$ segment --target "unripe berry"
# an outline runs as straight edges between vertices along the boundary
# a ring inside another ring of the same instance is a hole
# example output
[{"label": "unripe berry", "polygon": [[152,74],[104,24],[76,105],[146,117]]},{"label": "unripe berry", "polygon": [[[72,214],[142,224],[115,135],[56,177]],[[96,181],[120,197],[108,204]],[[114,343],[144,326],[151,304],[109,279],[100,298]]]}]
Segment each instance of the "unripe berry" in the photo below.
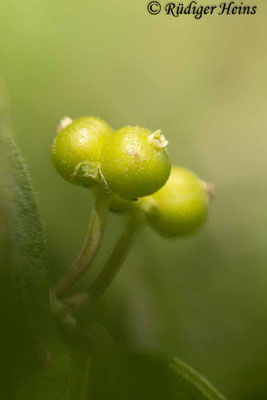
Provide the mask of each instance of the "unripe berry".
[{"label": "unripe berry", "polygon": [[73,121],[67,118],[63,119],[58,129],[58,133],[54,141],[52,148],[52,160],[55,167],[62,177],[72,183],[90,187],[98,181],[98,171],[100,154],[107,138],[111,135],[112,131],[110,126],[99,118],[93,117],[82,117]]},{"label": "unripe berry", "polygon": [[167,180],[169,176],[171,167],[170,160],[166,147],[168,143],[160,131],[152,132],[144,128],[127,126],[118,130],[111,135],[106,142],[101,154],[101,170],[105,180],[111,191],[118,194],[123,198],[130,200],[152,194],[161,188]]},{"label": "unripe berry", "polygon": [[193,173],[185,168],[174,166],[172,169],[171,174],[166,184],[159,191],[143,200],[143,208],[147,216],[148,222],[160,235],[168,238],[172,238],[186,235],[192,233],[203,225],[207,217],[209,199],[208,186]]},{"label": "unripe berry", "polygon": [[137,210],[138,209],[140,204],[141,204],[140,199],[128,200],[121,197],[116,193],[115,193],[110,196],[109,207],[112,212],[117,213],[122,213],[129,212],[135,209]]}]

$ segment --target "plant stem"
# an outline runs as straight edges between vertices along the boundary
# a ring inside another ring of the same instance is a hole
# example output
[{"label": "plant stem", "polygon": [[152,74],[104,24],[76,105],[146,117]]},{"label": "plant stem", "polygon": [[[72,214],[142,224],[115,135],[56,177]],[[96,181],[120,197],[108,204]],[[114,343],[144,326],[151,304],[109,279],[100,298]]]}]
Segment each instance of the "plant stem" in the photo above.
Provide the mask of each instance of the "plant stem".
[{"label": "plant stem", "polygon": [[140,222],[134,218],[129,218],[127,225],[125,230],[121,236],[113,251],[103,269],[95,281],[91,286],[88,291],[88,299],[90,303],[95,302],[106,290],[110,285],[120,269],[124,262],[134,240],[135,235],[140,225]]},{"label": "plant stem", "polygon": [[96,197],[94,209],[92,213],[88,231],[82,251],[72,266],[60,280],[55,285],[52,290],[54,294],[58,297],[62,296],[67,291],[74,286],[87,271],[99,248],[104,229],[108,209],[109,201],[109,197],[102,188],[98,188],[96,192]]},{"label": "plant stem", "polygon": [[70,348],[70,372],[68,394],[68,400],[86,400],[86,394],[89,376],[90,361],[90,357],[88,352],[80,349],[74,348]]},{"label": "plant stem", "polygon": [[106,263],[102,270],[96,279],[91,285],[86,292],[80,293],[70,298],[67,302],[72,310],[74,310],[86,305],[90,305],[96,301],[106,290],[110,285],[120,269],[124,262],[130,249],[133,242],[136,234],[139,229],[142,225],[142,220],[140,215],[135,213],[130,215],[126,225],[126,227],[109,258]]},{"label": "plant stem", "polygon": [[[80,397],[81,388],[83,381],[83,369],[85,365],[85,361],[86,359],[84,356],[81,360],[81,357],[77,357],[77,354],[73,352],[75,351],[70,351],[70,356],[69,354],[70,362],[70,370],[69,374],[70,374],[69,378],[67,399],[69,400],[73,400],[75,399],[80,400],[81,395]],[[85,352],[86,356],[88,355]]]}]

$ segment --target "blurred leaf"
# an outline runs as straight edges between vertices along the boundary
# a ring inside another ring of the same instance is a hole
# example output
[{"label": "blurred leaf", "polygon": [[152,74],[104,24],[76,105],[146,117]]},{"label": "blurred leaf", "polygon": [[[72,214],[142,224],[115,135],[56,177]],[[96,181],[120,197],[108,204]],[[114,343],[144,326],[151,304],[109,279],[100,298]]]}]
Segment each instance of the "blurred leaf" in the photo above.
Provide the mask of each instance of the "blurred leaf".
[{"label": "blurred leaf", "polygon": [[[0,227],[0,311],[1,319],[0,342],[1,359],[0,363],[1,371],[0,392],[8,398],[11,386],[17,378],[18,364],[23,361],[22,369],[25,370],[27,363],[45,363],[47,355],[47,340],[49,335],[50,319],[50,304],[47,277],[48,267],[48,261],[42,228],[29,177],[22,160],[11,137],[7,113],[7,107],[2,97],[0,101]],[[31,357],[32,351],[38,353],[39,360]]]},{"label": "blurred leaf", "polygon": [[85,330],[75,324],[61,326],[60,332],[71,347],[71,355],[69,395],[68,400],[120,400],[135,400],[139,399],[154,400],[161,400],[165,398],[169,400],[224,400],[223,396],[200,375],[188,366],[176,358],[156,353],[151,353],[129,349],[119,343],[115,342],[103,326],[92,322]]},{"label": "blurred leaf", "polygon": [[64,345],[59,342],[53,344],[54,354],[53,352],[51,363],[47,368],[33,371],[31,375],[28,375],[19,389],[16,394],[17,395],[16,400],[66,400],[69,377],[69,363],[68,352]]},{"label": "blurred leaf", "polygon": [[218,393],[205,379],[185,364],[176,358],[150,354],[141,352],[127,351],[109,357],[104,360],[102,356],[95,359],[90,368],[91,372],[90,381],[88,385],[88,399],[99,400],[107,399],[112,400],[122,399],[126,400],[147,399],[155,400],[159,399],[178,400],[223,400],[223,396]]}]

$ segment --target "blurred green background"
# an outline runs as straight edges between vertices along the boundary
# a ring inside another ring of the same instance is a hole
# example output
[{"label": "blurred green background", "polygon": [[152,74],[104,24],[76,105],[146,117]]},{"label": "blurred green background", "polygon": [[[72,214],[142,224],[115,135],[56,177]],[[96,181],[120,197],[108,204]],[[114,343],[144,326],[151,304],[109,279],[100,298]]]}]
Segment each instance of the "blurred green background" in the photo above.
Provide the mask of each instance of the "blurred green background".
[{"label": "blurred green background", "polygon": [[[114,336],[124,342],[155,349],[178,356],[206,376],[230,399],[253,400],[267,398],[267,216],[266,208],[267,188],[266,128],[267,124],[266,78],[267,64],[266,39],[266,5],[259,2],[256,16],[212,16],[196,20],[189,16],[175,19],[164,15],[152,16],[147,13],[145,1],[106,0],[52,1],[29,0],[24,2],[10,0],[0,5],[0,70],[9,90],[15,136],[32,174],[47,237],[52,268],[51,279],[55,279],[69,265],[79,250],[86,231],[93,199],[89,191],[73,186],[62,180],[52,168],[49,152],[56,125],[62,116],[98,115],[116,128],[129,124],[143,125],[152,129],[161,129],[168,139],[173,163],[191,168],[204,179],[215,183],[216,193],[208,223],[202,232],[192,238],[170,242],[162,239],[148,229],[142,234],[117,279],[101,301],[94,306],[91,317],[104,323]],[[102,252],[96,261],[95,272],[100,267],[123,225],[123,218],[110,214]]]}]

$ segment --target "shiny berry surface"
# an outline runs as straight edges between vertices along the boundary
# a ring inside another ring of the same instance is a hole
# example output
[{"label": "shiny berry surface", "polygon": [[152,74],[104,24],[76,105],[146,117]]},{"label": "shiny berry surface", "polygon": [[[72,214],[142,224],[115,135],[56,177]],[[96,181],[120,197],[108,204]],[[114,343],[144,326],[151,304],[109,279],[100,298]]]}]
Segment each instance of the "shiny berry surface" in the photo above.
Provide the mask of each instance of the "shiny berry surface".
[{"label": "shiny berry surface", "polygon": [[162,187],[169,177],[171,167],[170,160],[166,147],[168,143],[160,131],[152,132],[145,128],[127,126],[116,131],[109,137],[101,153],[101,170],[105,180],[113,193],[117,193],[123,198],[131,200],[154,193]]},{"label": "shiny berry surface", "polygon": [[65,127],[63,119],[63,126],[60,130],[55,139],[52,148],[52,160],[55,167],[61,176],[71,183],[79,184],[90,187],[95,181],[99,164],[100,154],[106,140],[112,133],[111,127],[105,122],[99,118],[93,117],[82,117],[73,121],[69,120]]},{"label": "shiny berry surface", "polygon": [[173,166],[171,174],[166,184],[159,191],[143,200],[143,205],[149,224],[161,235],[165,237],[172,238],[187,235],[200,228],[206,220],[208,211],[209,197],[207,192],[205,183],[201,180],[192,172],[184,168]]}]

